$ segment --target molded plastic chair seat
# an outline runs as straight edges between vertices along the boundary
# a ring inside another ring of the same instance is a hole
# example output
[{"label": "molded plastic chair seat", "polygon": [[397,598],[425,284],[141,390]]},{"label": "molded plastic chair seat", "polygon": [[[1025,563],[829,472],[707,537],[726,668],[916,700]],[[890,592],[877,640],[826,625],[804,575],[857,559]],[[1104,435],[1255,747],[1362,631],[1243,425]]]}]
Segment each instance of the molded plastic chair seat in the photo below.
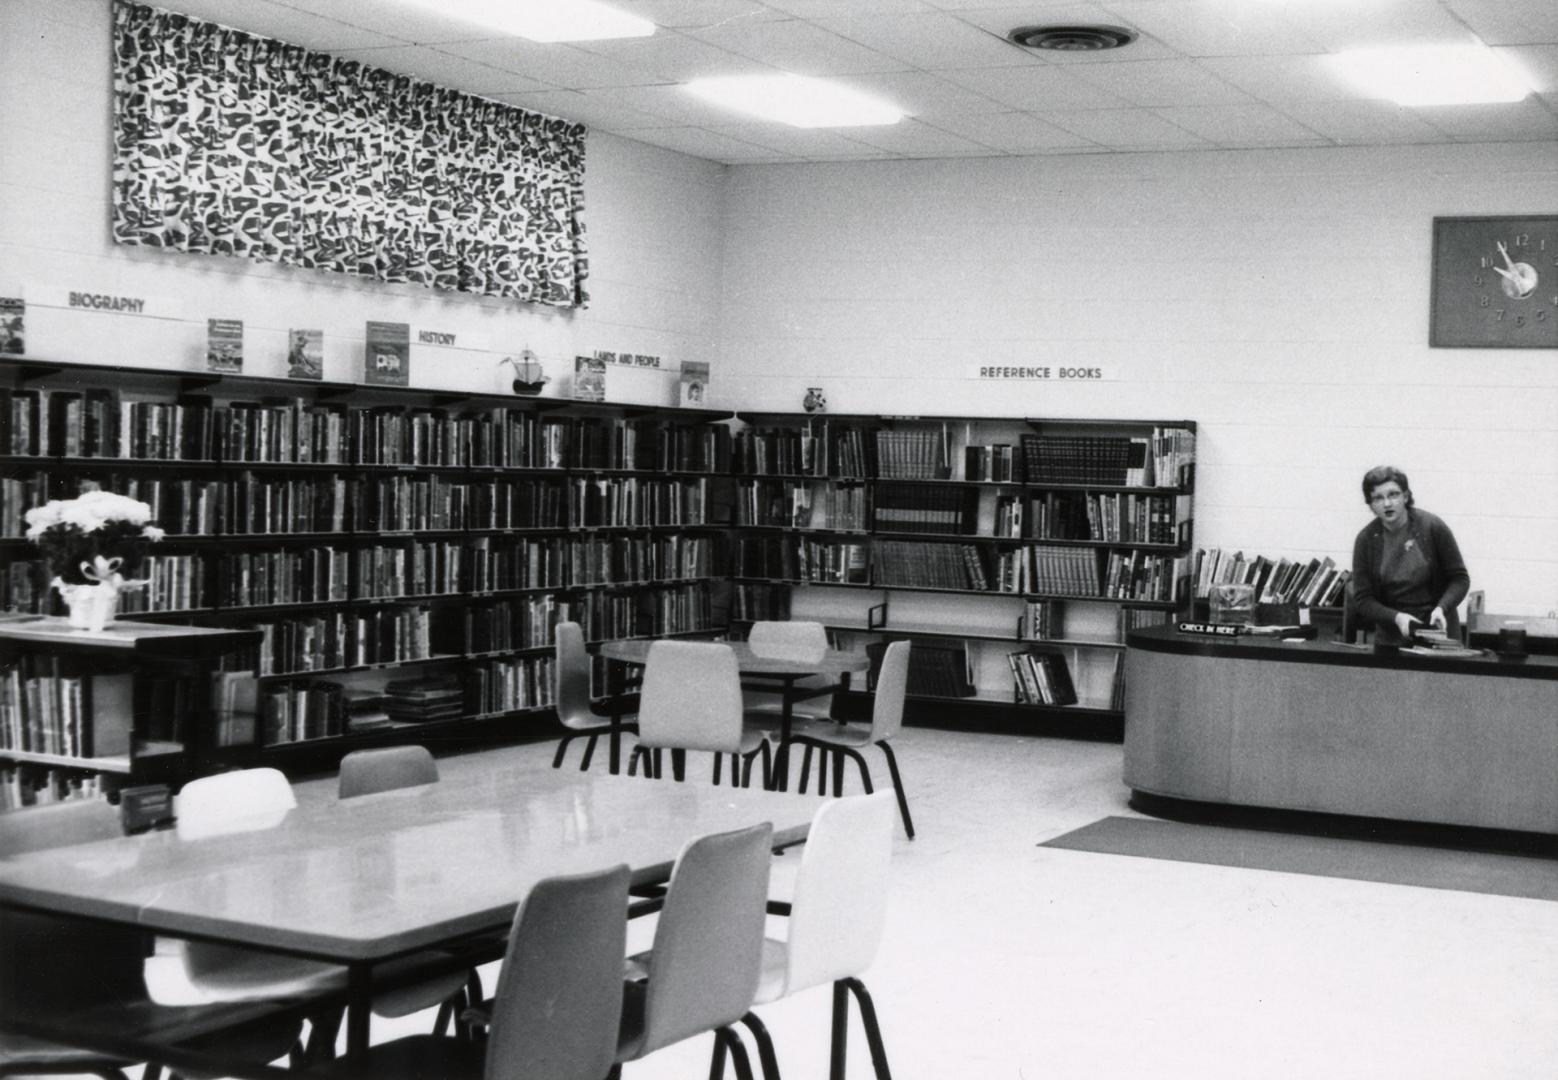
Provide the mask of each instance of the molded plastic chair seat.
[{"label": "molded plastic chair seat", "polygon": [[881,750],[888,767],[906,834],[912,840],[915,834],[895,755],[889,740],[901,729],[911,644],[906,641],[891,642],[885,651],[876,682],[871,726],[868,730],[826,722],[813,722],[792,727],[791,744],[804,747],[799,791],[805,793],[814,750],[822,754],[819,764],[819,793],[825,793],[830,754],[835,794],[842,794],[843,758],[856,762],[864,790],[869,793],[874,790],[869,768],[861,751],[872,744]]},{"label": "molded plastic chair seat", "polygon": [[732,782],[738,784],[749,778],[751,763],[761,755],[765,787],[771,770],[771,749],[763,734],[744,728],[739,667],[731,648],[723,643],[658,640],[649,647],[641,689],[638,733],[639,739],[628,769],[634,772],[640,759],[649,762],[648,775],[660,775],[658,750],[699,750],[715,754],[713,782],[719,783],[722,755],[733,755]]},{"label": "molded plastic chair seat", "polygon": [[625,946],[629,869],[624,865],[587,874],[553,878],[537,883],[516,912],[494,999],[481,1006],[490,1027],[486,1040],[474,1041],[420,1035],[370,1047],[365,1064],[336,1063],[315,1075],[383,1080],[448,1080],[467,1078],[559,1080],[600,1080],[611,1067],[616,1054],[622,1005],[621,966]]},{"label": "molded plastic chair seat", "polygon": [[[762,977],[754,1001],[759,1006],[819,985],[834,985],[832,1076],[843,1077],[849,995],[857,1000],[878,1080],[891,1080],[885,1051],[871,996],[858,977],[873,963],[884,930],[893,829],[893,805],[887,793],[845,798],[825,804],[815,817],[804,846],[789,912],[787,939],[765,938]],[[765,1076],[778,1077],[778,1067],[772,1044],[761,1021],[751,1014],[743,1019],[758,1040]]]},{"label": "molded plastic chair seat", "polygon": [[764,823],[743,829],[690,840],[677,857],[656,927],[651,950],[628,960],[628,977],[622,981],[622,1016],[616,1058],[619,1065],[704,1032],[715,1031],[718,1061],[726,1051],[735,1056],[738,1072],[746,1073],[744,1048],[730,1027],[750,1010],[761,972],[763,932],[772,844],[772,825]]},{"label": "molded plastic chair seat", "polygon": [[[561,767],[568,747],[575,738],[583,737],[589,739],[580,766],[581,771],[588,770],[598,738],[612,734],[614,722],[601,722],[613,714],[599,712],[591,696],[592,666],[581,628],[577,622],[559,622],[555,630],[554,703],[559,722],[569,730],[560,739],[553,761],[553,768]],[[638,711],[636,696],[622,696],[608,704],[618,717],[633,715]],[[622,721],[618,726],[621,731],[636,732],[637,724]]]},{"label": "molded plastic chair seat", "polygon": [[[748,645],[755,655],[802,661],[818,659],[826,653],[830,645],[824,624],[811,621],[757,621],[752,624],[748,636]],[[747,690],[744,698],[745,719],[748,724],[761,729],[778,728],[782,722],[784,697],[782,693]],[[793,702],[791,710],[793,719],[824,719],[831,715],[832,697],[832,693]],[[824,676],[808,676],[793,683],[798,690],[815,690],[831,685],[832,681]]]}]

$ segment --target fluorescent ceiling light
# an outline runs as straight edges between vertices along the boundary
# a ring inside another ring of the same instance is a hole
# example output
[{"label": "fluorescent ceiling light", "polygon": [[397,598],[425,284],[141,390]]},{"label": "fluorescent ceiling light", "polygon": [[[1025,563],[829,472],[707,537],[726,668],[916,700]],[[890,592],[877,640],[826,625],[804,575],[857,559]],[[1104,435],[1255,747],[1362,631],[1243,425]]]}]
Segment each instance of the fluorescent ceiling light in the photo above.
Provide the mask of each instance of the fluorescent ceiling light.
[{"label": "fluorescent ceiling light", "polygon": [[889,103],[827,80],[790,74],[712,77],[692,81],[685,86],[689,92],[714,104],[767,119],[805,128],[888,125],[897,123],[903,116],[902,111]]},{"label": "fluorescent ceiling light", "polygon": [[1520,70],[1481,44],[1462,45],[1385,47],[1353,50],[1332,56],[1329,61],[1345,78],[1372,96],[1387,98],[1405,106],[1427,106],[1515,102],[1523,99],[1532,90]]},{"label": "fluorescent ceiling light", "polygon": [[595,0],[404,0],[413,5],[497,31],[539,42],[561,42],[649,36],[655,32],[655,23]]}]

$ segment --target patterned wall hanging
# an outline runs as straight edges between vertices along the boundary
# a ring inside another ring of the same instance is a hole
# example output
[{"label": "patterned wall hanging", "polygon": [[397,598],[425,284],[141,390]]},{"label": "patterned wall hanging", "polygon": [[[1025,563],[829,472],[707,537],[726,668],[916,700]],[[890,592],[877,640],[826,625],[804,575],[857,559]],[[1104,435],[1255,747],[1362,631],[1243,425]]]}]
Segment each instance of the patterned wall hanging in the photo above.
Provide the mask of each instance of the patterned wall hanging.
[{"label": "patterned wall hanging", "polygon": [[583,220],[584,127],[331,56],[154,8],[115,2],[115,155],[113,235],[117,243],[240,257],[559,306],[584,306],[587,259]]}]

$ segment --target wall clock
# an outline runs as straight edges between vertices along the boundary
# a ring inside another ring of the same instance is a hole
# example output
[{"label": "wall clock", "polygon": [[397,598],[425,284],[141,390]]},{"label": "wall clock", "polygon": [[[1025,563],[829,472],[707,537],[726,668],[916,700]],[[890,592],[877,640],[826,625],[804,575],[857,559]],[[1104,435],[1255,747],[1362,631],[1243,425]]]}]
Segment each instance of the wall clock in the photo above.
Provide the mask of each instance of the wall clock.
[{"label": "wall clock", "polygon": [[1436,347],[1558,348],[1558,215],[1435,217],[1434,222],[1430,345]]}]

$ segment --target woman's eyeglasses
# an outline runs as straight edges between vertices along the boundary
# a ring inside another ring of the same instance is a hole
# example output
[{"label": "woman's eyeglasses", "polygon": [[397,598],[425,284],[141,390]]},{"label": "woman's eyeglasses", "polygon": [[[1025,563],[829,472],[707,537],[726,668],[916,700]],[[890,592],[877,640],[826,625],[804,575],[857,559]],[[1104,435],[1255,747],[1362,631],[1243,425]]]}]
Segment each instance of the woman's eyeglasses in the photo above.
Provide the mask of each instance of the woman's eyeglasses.
[{"label": "woman's eyeglasses", "polygon": [[1406,496],[1404,492],[1399,492],[1381,493],[1377,493],[1370,497],[1370,503],[1375,505],[1393,502],[1399,502],[1404,500]]}]

